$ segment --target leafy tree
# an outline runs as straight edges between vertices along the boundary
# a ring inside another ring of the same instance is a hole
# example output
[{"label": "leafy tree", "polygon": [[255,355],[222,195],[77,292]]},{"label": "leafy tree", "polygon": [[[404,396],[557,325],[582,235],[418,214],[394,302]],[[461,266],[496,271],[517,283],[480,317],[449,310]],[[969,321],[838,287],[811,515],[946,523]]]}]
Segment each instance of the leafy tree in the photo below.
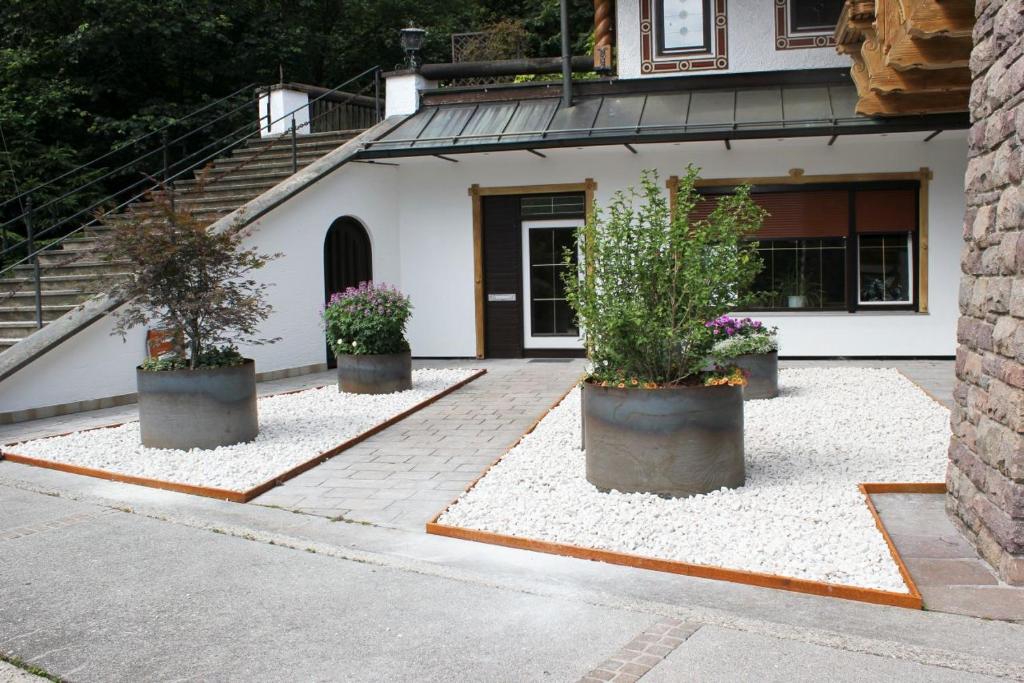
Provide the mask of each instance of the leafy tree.
[{"label": "leafy tree", "polygon": [[644,172],[639,189],[616,192],[606,209],[596,212],[579,233],[579,249],[584,263],[579,274],[571,252],[565,253],[567,299],[578,318],[593,366],[591,377],[599,382],[670,385],[696,381],[706,363],[716,337],[707,323],[744,303],[743,296],[762,266],[756,243],[746,239],[759,229],[765,213],[750,199],[748,187],[741,187],[732,195],[723,196],[705,220],[690,217],[700,198],[695,188],[699,172],[691,166],[680,180],[673,209],[653,170]]},{"label": "leafy tree", "polygon": [[154,323],[157,328],[171,331],[175,344],[174,355],[178,362],[161,369],[180,367],[186,362],[194,370],[211,357],[218,363],[225,352],[217,346],[239,342],[259,344],[277,341],[256,337],[259,324],[268,317],[272,309],[265,299],[266,284],[252,279],[252,273],[277,256],[242,248],[245,231],[232,228],[216,232],[208,230],[205,223],[196,219],[192,207],[184,203],[172,204],[164,192],[151,197],[157,212],[130,213],[130,219],[114,226],[103,251],[108,259],[128,261],[129,276],[113,285],[113,295],[130,302],[116,313],[115,333],[124,337],[130,328]]},{"label": "leafy tree", "polygon": [[[24,201],[9,201],[18,195],[250,83],[274,83],[280,79],[332,87],[375,64],[389,70],[402,60],[398,29],[411,23],[428,30],[423,58],[430,63],[450,60],[450,33],[485,29],[502,20],[519,20],[525,28],[528,56],[559,55],[559,0],[188,0],[5,0],[0,3],[0,163],[0,224],[22,213]],[[42,211],[36,218],[37,226],[51,224],[159,168],[158,155]],[[130,159],[127,151],[82,174],[76,174],[31,194],[37,208]],[[582,52],[592,25],[592,0],[571,1],[575,50]],[[158,148],[159,136],[141,143],[139,152]],[[9,227],[23,235],[22,221]],[[225,128],[209,130],[211,140]]]}]

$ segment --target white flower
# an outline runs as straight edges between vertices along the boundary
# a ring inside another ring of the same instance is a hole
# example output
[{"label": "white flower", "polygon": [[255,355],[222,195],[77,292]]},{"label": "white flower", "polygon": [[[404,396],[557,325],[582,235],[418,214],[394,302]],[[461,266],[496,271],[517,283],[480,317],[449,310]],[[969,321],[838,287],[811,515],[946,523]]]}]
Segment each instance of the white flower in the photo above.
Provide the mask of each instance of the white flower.
[{"label": "white flower", "polygon": [[358,343],[355,339],[352,343],[353,348],[354,347],[358,346]]}]

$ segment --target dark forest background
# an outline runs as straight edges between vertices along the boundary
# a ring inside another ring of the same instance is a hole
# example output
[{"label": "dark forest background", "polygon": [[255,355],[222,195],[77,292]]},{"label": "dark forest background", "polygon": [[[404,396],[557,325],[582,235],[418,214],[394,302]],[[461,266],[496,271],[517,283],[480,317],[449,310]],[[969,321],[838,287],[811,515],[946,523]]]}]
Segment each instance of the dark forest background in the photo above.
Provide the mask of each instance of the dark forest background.
[{"label": "dark forest background", "polygon": [[[3,0],[0,11],[0,223],[18,214],[24,201],[10,199],[167,122],[250,83],[276,83],[282,71],[284,80],[333,87],[375,64],[389,70],[402,60],[397,30],[411,24],[429,31],[423,56],[427,62],[450,62],[450,34],[500,28],[503,34],[515,34],[527,56],[557,56],[560,50],[558,0],[277,0]],[[574,54],[584,54],[593,18],[592,0],[571,1]],[[78,174],[32,195],[36,207],[53,200],[83,179]],[[51,205],[39,219],[43,224],[82,204],[82,195]],[[111,189],[104,180],[90,190],[94,196]],[[17,234],[24,230],[14,223],[7,228]],[[102,173],[102,163],[92,173]]]}]

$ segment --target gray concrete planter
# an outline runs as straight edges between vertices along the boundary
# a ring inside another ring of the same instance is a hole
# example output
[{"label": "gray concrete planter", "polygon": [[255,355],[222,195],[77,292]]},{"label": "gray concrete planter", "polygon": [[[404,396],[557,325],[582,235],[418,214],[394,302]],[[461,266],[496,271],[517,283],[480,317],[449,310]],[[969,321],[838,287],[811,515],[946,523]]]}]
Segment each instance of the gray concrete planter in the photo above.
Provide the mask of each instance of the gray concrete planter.
[{"label": "gray concrete planter", "polygon": [[724,487],[735,488],[745,484],[743,390],[738,386],[701,386],[658,389],[624,389],[598,386],[584,381],[582,401],[587,480],[599,489],[626,492],[646,492],[675,498],[705,493]]},{"label": "gray concrete planter", "polygon": [[254,440],[258,433],[258,424],[255,364],[250,358],[240,366],[191,370],[151,371],[137,370],[138,403],[142,445],[147,447],[189,450],[193,448],[210,449]]},{"label": "gray concrete planter", "polygon": [[337,367],[339,391],[362,394],[384,394],[411,389],[411,355],[408,351],[403,353],[374,355],[337,355]]},{"label": "gray concrete planter", "polygon": [[777,350],[769,353],[755,354],[744,354],[731,360],[734,364],[748,373],[748,383],[744,390],[744,400],[776,398],[779,394],[778,383],[778,355]]}]

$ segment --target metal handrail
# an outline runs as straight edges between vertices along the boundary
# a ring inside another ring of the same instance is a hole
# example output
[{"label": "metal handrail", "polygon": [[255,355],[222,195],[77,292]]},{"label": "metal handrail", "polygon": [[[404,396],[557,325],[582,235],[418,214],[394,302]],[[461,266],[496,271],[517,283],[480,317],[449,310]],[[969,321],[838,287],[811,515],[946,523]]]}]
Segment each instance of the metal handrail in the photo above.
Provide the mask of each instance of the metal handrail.
[{"label": "metal handrail", "polygon": [[22,192],[0,203],[0,208],[29,195],[70,175],[81,171],[106,158],[186,120],[244,92],[251,89],[256,85],[255,81],[221,98],[190,112],[184,116],[169,122],[160,127],[115,147],[109,151],[62,174],[50,180]]},{"label": "metal handrail", "polygon": [[[56,198],[50,200],[33,209],[37,212],[56,204],[94,185],[99,182],[128,169],[142,161],[164,150],[167,146],[176,144],[208,128],[218,122],[238,112],[243,108],[252,106],[253,100],[248,98],[246,101],[206,123],[183,134],[172,140],[165,140],[162,145],[142,154],[114,169],[108,171],[102,175],[92,179]],[[0,224],[0,229],[10,226],[25,218],[25,212],[5,222]],[[128,148],[123,146],[107,154]],[[155,132],[165,130],[170,126],[165,126]]]},{"label": "metal handrail", "polygon": [[[155,183],[153,177],[148,175],[96,203],[37,232],[32,229],[31,216],[35,210],[30,205],[24,215],[28,229],[27,238],[1,251],[0,256],[12,252],[27,243],[30,248],[25,256],[0,270],[0,277],[28,261],[34,265],[34,280],[37,308],[41,297],[41,286],[38,259],[39,255],[58,246],[100,220],[126,207],[160,187],[170,187],[173,181],[248,140],[277,123],[290,118],[292,123],[290,137],[293,154],[293,172],[296,168],[297,128],[311,126],[313,122],[329,112],[324,112],[317,117],[308,118],[306,123],[296,126],[295,115],[300,111],[323,99],[334,95],[341,89],[370,74],[374,76],[373,82],[376,120],[380,121],[380,66],[367,69],[306,103],[265,123],[263,117],[258,117],[257,122],[244,125],[192,152],[172,164],[165,163],[161,181]],[[36,246],[34,242],[44,235],[108,201],[129,189],[143,184],[147,185],[146,189],[132,196],[43,247]],[[183,164],[189,159],[234,136],[255,124],[255,130],[236,139],[196,161],[188,163],[172,174],[172,169]],[[250,163],[278,145],[285,138],[283,134],[235,169]],[[244,106],[251,106],[254,100],[249,100],[243,105],[195,130],[179,137],[177,141],[206,128]],[[363,95],[346,93],[341,104]],[[41,315],[37,315],[37,325],[42,326]],[[147,158],[151,153],[140,158]]]}]

